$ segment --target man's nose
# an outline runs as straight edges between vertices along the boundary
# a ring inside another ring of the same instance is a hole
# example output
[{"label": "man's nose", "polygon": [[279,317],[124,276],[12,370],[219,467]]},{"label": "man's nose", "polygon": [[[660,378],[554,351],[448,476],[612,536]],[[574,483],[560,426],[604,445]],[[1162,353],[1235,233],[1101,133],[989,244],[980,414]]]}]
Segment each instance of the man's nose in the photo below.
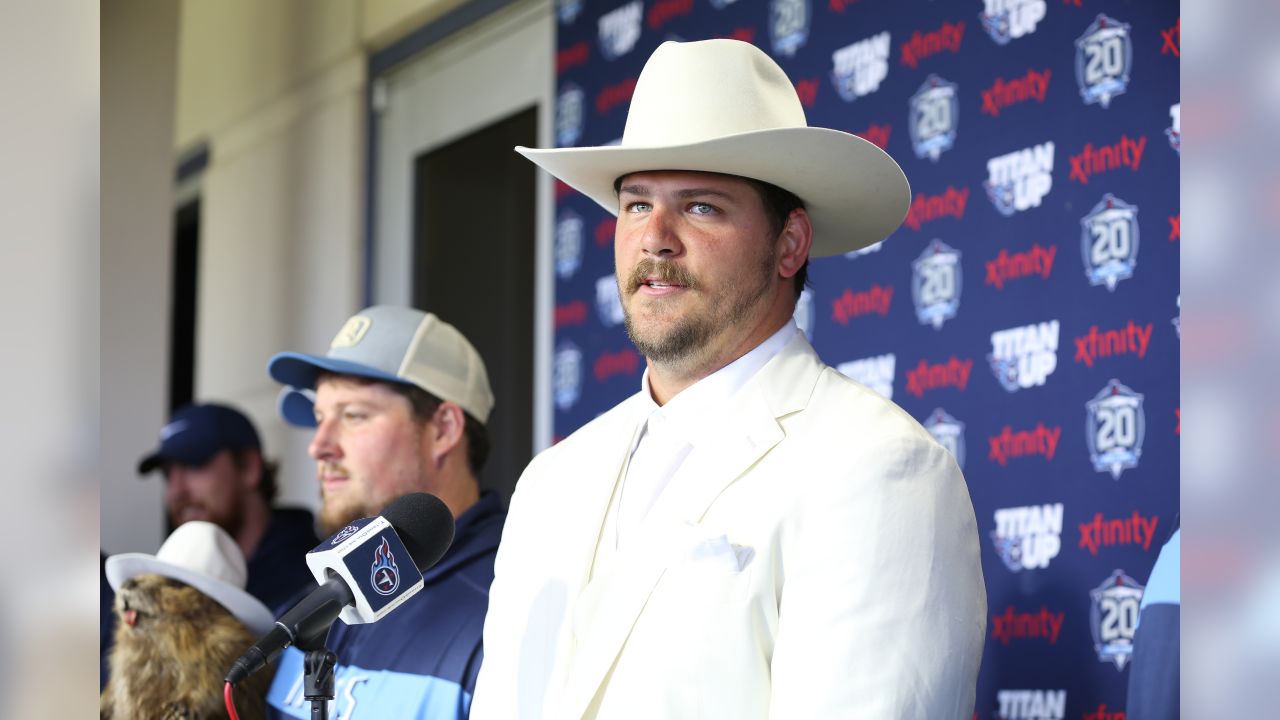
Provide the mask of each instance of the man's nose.
[{"label": "man's nose", "polygon": [[187,494],[187,473],[181,466],[176,466],[169,469],[165,476],[165,495],[168,500],[172,501],[185,498]]},{"label": "man's nose", "polygon": [[676,217],[673,209],[655,204],[647,216],[641,232],[641,249],[646,255],[667,258],[679,256],[684,250],[675,226]]},{"label": "man's nose", "polygon": [[340,448],[337,441],[337,431],[335,420],[327,419],[317,423],[312,440],[309,445],[308,452],[313,459],[320,460],[329,460],[340,456]]}]

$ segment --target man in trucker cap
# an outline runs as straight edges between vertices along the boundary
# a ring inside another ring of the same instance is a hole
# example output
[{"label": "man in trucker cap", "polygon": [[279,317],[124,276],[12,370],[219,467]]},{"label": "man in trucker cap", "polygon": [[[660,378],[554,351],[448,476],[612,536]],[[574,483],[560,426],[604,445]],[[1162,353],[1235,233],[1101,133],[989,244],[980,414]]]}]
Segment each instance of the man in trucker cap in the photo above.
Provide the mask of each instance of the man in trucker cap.
[{"label": "man in trucker cap", "polygon": [[[496,494],[481,492],[477,476],[490,450],[486,424],[494,401],[484,363],[472,345],[456,328],[430,313],[405,307],[375,306],[360,311],[341,326],[324,356],[282,352],[269,360],[269,375],[286,386],[279,406],[286,422],[313,430],[308,452],[314,458],[321,497],[321,526],[332,534],[353,520],[376,515],[394,499],[410,492],[429,492],[444,501],[457,521],[453,544],[441,560],[424,574],[426,588],[376,624],[349,626],[336,622],[326,644],[338,657],[335,718],[466,718],[482,656],[481,634],[496,550],[506,512]],[[284,654],[267,700],[275,717],[309,717],[309,703],[301,696],[302,653],[292,648]]]}]

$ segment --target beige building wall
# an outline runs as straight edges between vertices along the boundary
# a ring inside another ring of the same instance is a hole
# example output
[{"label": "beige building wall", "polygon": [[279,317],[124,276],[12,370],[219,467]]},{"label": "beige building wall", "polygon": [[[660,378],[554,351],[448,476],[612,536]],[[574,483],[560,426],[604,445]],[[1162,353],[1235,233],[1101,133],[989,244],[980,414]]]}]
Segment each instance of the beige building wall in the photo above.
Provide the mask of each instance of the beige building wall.
[{"label": "beige building wall", "polygon": [[[268,455],[282,461],[281,501],[315,507],[317,498],[305,432],[287,428],[274,411],[278,388],[266,375],[266,359],[279,350],[323,351],[342,320],[360,307],[362,286],[366,63],[368,56],[461,4],[458,0],[183,0],[175,12],[150,12],[144,22],[116,23],[120,37],[135,46],[128,69],[103,47],[103,79],[135,73],[147,103],[120,114],[120,130],[146,149],[145,184],[111,176],[106,187],[119,186],[122,215],[143,228],[120,228],[112,246],[108,226],[111,190],[104,188],[103,273],[103,476],[102,545],[107,551],[153,551],[161,539],[160,482],[139,482],[132,471],[138,458],[151,447],[165,418],[174,166],[180,154],[206,144],[210,161],[198,180],[201,208],[195,393],[198,399],[227,401],[247,410],[260,428]],[[108,112],[104,109],[104,179],[109,174]],[[126,16],[113,2],[104,9],[104,38],[113,16]],[[146,61],[132,57],[146,48]]]},{"label": "beige building wall", "polygon": [[101,387],[101,546],[106,552],[154,551],[163,536],[159,483],[139,481],[134,471],[138,458],[156,442],[157,432],[166,418],[167,403],[172,242],[173,113],[178,12],[176,6],[144,0],[123,0],[103,6],[101,19],[102,57],[101,176]]}]

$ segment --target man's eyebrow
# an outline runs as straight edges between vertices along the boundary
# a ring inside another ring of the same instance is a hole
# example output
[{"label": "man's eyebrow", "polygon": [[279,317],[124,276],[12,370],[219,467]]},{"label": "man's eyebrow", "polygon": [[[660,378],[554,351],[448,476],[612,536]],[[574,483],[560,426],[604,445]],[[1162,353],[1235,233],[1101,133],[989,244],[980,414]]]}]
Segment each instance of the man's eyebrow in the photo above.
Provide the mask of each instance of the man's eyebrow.
[{"label": "man's eyebrow", "polygon": [[689,188],[677,192],[677,196],[683,199],[687,199],[710,196],[722,198],[728,200],[735,200],[734,196],[728,193],[718,190],[710,188]]},{"label": "man's eyebrow", "polygon": [[650,194],[648,186],[637,184],[626,185],[621,186],[618,191],[618,195],[627,194],[644,197]]}]

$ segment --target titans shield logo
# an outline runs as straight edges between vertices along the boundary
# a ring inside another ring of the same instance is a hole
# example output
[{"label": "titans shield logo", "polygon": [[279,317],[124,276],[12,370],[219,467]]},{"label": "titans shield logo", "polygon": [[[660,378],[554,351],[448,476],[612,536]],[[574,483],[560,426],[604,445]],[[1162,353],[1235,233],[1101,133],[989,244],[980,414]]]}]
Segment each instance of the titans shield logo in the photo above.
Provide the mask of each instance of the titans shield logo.
[{"label": "titans shield logo", "polygon": [[571,277],[581,265],[582,253],[583,220],[576,214],[569,210],[560,211],[555,234],[555,262],[556,274],[562,281]]},{"label": "titans shield logo", "polygon": [[809,35],[811,16],[808,0],[772,0],[770,4],[769,23],[772,46],[775,54],[788,57],[794,56],[798,49],[806,43]]},{"label": "titans shield logo", "polygon": [[1143,407],[1144,396],[1134,391],[1113,378],[1092,400],[1087,402],[1086,440],[1095,472],[1109,472],[1117,481],[1124,470],[1136,468],[1139,464],[1145,433],[1145,415]]},{"label": "titans shield logo", "polygon": [[935,330],[941,328],[945,321],[956,316],[960,302],[961,285],[960,252],[935,238],[912,264],[913,270],[912,294],[918,320],[921,324],[932,325]]},{"label": "titans shield logo", "polygon": [[562,86],[556,102],[556,142],[558,147],[572,147],[581,139],[584,121],[584,91],[579,87],[571,83],[566,83]]},{"label": "titans shield logo", "polygon": [[934,410],[922,425],[931,434],[934,439],[952,454],[958,466],[963,470],[965,457],[964,423],[949,415],[945,410],[939,408]]},{"label": "titans shield logo", "polygon": [[359,531],[359,526],[355,525],[347,525],[334,535],[330,541],[331,545],[336,546]]},{"label": "titans shield logo", "polygon": [[1133,52],[1129,25],[1100,14],[1075,42],[1076,48],[1075,70],[1081,94],[1085,104],[1100,104],[1104,109],[1108,107],[1112,98],[1125,92],[1129,83]]},{"label": "titans shield logo", "polygon": [[931,74],[909,101],[909,129],[915,154],[919,158],[927,157],[936,162],[942,153],[950,149],[955,143],[958,118],[958,94],[956,85]]},{"label": "titans shield logo", "polygon": [[395,558],[385,537],[375,551],[374,560],[371,566],[370,582],[377,593],[384,596],[390,595],[398,589],[400,584],[400,576]]},{"label": "titans shield logo", "polygon": [[557,408],[562,411],[567,410],[576,404],[580,396],[583,375],[581,350],[571,342],[563,340],[558,345],[555,356],[553,372],[553,387],[554,401]]},{"label": "titans shield logo", "polygon": [[1100,662],[1112,662],[1118,671],[1123,669],[1133,655],[1133,641],[1138,622],[1140,603],[1145,588],[1118,568],[1100,585],[1089,593],[1092,599],[1090,622],[1095,648]]},{"label": "titans shield logo", "polygon": [[1133,277],[1139,245],[1138,207],[1127,203],[1108,192],[1081,221],[1082,229],[1081,241],[1085,272],[1092,286],[1104,285],[1113,292],[1118,282]]}]

